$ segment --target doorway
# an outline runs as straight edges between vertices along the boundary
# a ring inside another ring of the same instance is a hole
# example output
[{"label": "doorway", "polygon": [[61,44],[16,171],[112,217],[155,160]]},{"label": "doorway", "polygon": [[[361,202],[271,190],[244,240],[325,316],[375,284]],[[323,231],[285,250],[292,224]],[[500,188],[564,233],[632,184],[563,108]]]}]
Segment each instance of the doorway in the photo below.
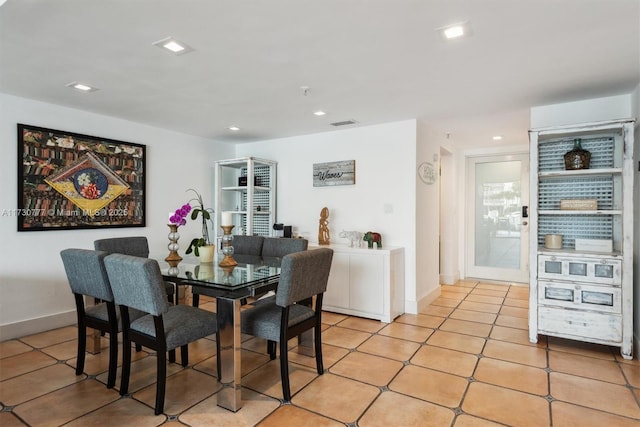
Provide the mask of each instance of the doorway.
[{"label": "doorway", "polygon": [[473,157],[467,157],[467,181],[466,254],[466,277],[472,277],[486,280],[528,283],[529,269],[528,261],[529,243],[528,209],[529,191],[529,159],[527,154],[514,154]]}]

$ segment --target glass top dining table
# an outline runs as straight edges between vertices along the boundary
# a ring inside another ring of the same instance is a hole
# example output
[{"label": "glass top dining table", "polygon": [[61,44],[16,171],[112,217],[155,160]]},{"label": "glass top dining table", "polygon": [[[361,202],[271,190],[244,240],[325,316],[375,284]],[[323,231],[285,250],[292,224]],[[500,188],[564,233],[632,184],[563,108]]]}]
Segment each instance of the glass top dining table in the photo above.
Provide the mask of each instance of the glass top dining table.
[{"label": "glass top dining table", "polygon": [[[195,257],[183,259],[177,266],[172,268],[163,260],[158,260],[164,279],[178,284],[190,286],[193,294],[193,305],[198,306],[200,294],[215,297],[218,328],[220,340],[220,349],[217,355],[220,365],[220,376],[219,381],[223,387],[216,395],[218,406],[237,412],[242,406],[241,381],[241,305],[246,304],[248,297],[256,297],[272,290],[276,290],[280,273],[281,258],[263,258],[259,256],[233,255],[238,265],[232,268],[218,266],[220,258],[214,258],[213,263],[202,263]],[[309,355],[313,354],[312,335],[301,339],[299,352]]]},{"label": "glass top dining table", "polygon": [[200,263],[197,257],[188,257],[179,263],[177,267],[171,267],[163,261],[159,261],[162,273],[165,279],[171,281],[177,281],[181,284],[195,286],[198,293],[216,297],[221,296],[239,298],[254,297],[275,289],[280,273],[281,257],[266,257],[246,255],[233,255],[238,265],[233,267],[220,267],[217,263],[221,260],[217,258],[211,263]]}]

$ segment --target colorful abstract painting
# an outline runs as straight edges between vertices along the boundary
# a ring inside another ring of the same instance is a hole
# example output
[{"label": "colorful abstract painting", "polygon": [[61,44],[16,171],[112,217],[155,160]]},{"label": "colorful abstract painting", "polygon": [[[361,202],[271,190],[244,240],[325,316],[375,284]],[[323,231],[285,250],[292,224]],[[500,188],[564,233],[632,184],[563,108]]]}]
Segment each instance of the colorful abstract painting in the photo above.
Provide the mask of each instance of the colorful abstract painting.
[{"label": "colorful abstract painting", "polygon": [[20,158],[18,182],[18,208],[9,213],[18,217],[18,231],[24,231],[85,228],[120,227],[145,227],[145,146],[137,144],[21,124],[18,124],[18,149]]}]

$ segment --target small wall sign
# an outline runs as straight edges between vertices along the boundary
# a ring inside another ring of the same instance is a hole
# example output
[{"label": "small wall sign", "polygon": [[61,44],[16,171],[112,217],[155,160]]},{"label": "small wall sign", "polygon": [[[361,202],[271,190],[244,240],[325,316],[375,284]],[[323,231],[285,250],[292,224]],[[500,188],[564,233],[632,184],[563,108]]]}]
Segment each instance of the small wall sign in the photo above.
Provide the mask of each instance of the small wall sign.
[{"label": "small wall sign", "polygon": [[313,186],[316,187],[328,186],[347,185],[351,185],[355,184],[355,160],[350,160],[346,161],[341,161],[313,164]]},{"label": "small wall sign", "polygon": [[427,162],[423,162],[418,168],[417,173],[422,182],[428,185],[434,184],[437,180],[438,175],[436,170],[434,164]]}]

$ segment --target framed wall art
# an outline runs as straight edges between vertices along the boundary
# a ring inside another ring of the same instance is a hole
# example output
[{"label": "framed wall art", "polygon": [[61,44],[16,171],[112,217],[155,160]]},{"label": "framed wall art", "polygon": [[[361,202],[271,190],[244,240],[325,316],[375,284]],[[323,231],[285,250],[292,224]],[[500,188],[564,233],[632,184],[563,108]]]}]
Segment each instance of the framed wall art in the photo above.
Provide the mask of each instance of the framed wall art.
[{"label": "framed wall art", "polygon": [[18,220],[18,231],[32,231],[118,227],[145,227],[145,145],[132,143],[22,124],[18,124],[18,202],[15,214]]},{"label": "framed wall art", "polygon": [[355,160],[349,160],[345,161],[339,161],[313,164],[313,186],[316,187],[335,186],[342,185],[351,185],[355,184]]}]

